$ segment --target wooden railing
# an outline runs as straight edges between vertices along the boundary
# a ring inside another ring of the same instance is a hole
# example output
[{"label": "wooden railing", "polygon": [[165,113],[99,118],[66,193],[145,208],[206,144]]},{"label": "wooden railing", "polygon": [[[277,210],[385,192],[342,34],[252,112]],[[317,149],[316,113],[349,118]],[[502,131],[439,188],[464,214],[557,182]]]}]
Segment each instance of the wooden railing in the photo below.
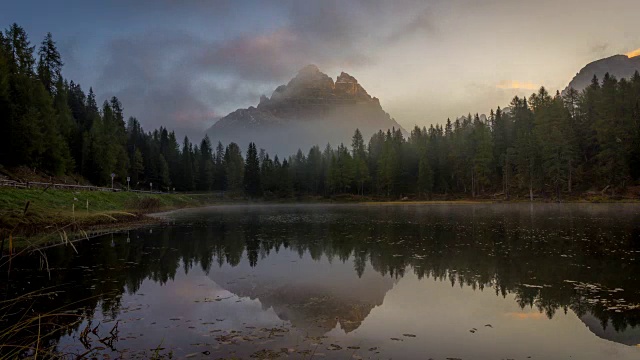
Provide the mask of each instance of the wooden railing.
[{"label": "wooden railing", "polygon": [[[115,188],[93,186],[64,184],[44,182],[22,182],[11,180],[0,180],[0,187],[5,187],[22,188],[26,189],[35,188],[72,190],[93,191],[118,192],[127,190]],[[132,192],[156,194],[166,194],[165,192],[155,191],[133,190],[128,190]]]}]

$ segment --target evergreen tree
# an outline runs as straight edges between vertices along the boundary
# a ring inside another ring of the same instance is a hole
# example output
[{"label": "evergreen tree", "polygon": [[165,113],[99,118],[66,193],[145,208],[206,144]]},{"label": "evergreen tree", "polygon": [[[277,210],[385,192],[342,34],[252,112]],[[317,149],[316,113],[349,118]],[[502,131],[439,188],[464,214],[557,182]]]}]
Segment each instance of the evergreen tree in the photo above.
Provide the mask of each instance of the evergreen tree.
[{"label": "evergreen tree", "polygon": [[[514,125],[516,133],[515,149],[516,157],[515,162],[517,170],[517,176],[520,182],[520,187],[528,189],[529,199],[533,201],[534,186],[538,185],[539,177],[540,163],[538,151],[539,147],[533,132],[534,126],[533,115],[527,103],[526,98],[522,99],[515,97],[512,102],[514,121]],[[543,99],[536,99],[536,103],[547,101]]]},{"label": "evergreen tree", "polygon": [[216,147],[215,159],[214,168],[214,190],[223,191],[227,189],[226,176],[225,155],[225,150],[221,142],[218,142],[218,144]]},{"label": "evergreen tree", "polygon": [[353,177],[356,184],[357,193],[360,195],[364,195],[364,185],[369,179],[369,170],[367,164],[367,155],[362,134],[357,128],[352,138],[352,167]]},{"label": "evergreen tree", "polygon": [[603,80],[601,90],[601,96],[596,106],[598,116],[595,122],[595,127],[599,149],[597,156],[600,180],[602,186],[608,186],[612,189],[617,186],[624,187],[625,183],[628,179],[629,170],[627,160],[627,151],[626,146],[630,145],[629,129],[624,123],[624,115],[619,111],[618,102],[619,104],[618,94],[619,88],[617,79],[611,76],[607,73]]},{"label": "evergreen tree", "polygon": [[158,158],[158,177],[159,175],[158,182],[159,188],[165,188],[169,191],[171,191],[170,187],[172,184],[170,176],[169,164],[161,153]]},{"label": "evergreen tree", "polygon": [[132,158],[131,163],[130,177],[132,182],[137,184],[144,175],[144,160],[140,149],[135,149],[134,154]]},{"label": "evergreen tree", "polygon": [[329,170],[329,188],[335,193],[346,193],[348,190],[353,179],[353,172],[352,159],[346,147],[342,143],[332,155]]},{"label": "evergreen tree", "polygon": [[212,190],[214,183],[214,167],[213,152],[210,141],[208,135],[205,135],[200,145],[199,174],[199,181],[198,188],[199,190],[208,191]]},{"label": "evergreen tree", "polygon": [[10,109],[10,78],[11,74],[10,69],[10,47],[8,42],[3,33],[0,30],[0,131],[0,155],[0,159],[8,159],[13,150],[10,147],[10,141],[11,128],[13,127]]},{"label": "evergreen tree", "polygon": [[396,177],[399,170],[398,154],[392,138],[390,132],[388,132],[383,144],[382,153],[381,151],[378,167],[378,177],[381,188],[387,196],[394,194],[396,187]]},{"label": "evergreen tree", "polygon": [[270,158],[267,153],[261,163],[260,172],[260,183],[262,187],[262,191],[267,198],[274,195],[277,191],[277,178],[276,169],[274,163]]},{"label": "evergreen tree", "polygon": [[422,151],[419,162],[418,185],[417,183],[419,195],[425,194],[429,197],[431,196],[433,189],[433,172],[431,168],[429,158],[427,155],[426,151]]},{"label": "evergreen tree", "polygon": [[241,151],[238,145],[232,142],[226,148],[224,158],[224,162],[227,186],[228,190],[236,192],[242,191],[244,183],[243,179],[244,177],[244,160],[242,157]]},{"label": "evergreen tree", "polygon": [[537,96],[540,102],[536,107],[534,112],[535,120],[535,134],[537,138],[537,143],[540,144],[540,151],[543,171],[546,179],[552,184],[556,199],[560,200],[563,184],[569,180],[571,171],[571,161],[573,157],[573,150],[571,142],[572,135],[569,120],[570,113],[565,107],[562,99],[558,93],[555,98],[551,98],[542,87]]},{"label": "evergreen tree", "polygon": [[15,73],[29,77],[33,76],[35,61],[33,54],[35,46],[31,46],[27,33],[23,28],[14,23],[9,29],[5,30],[5,36],[9,49],[9,53],[12,58],[13,68]]},{"label": "evergreen tree", "polygon": [[62,79],[61,72],[63,64],[59,53],[53,40],[51,33],[48,32],[40,47],[38,52],[39,58],[37,69],[37,74],[39,79],[47,91],[52,95],[56,89],[56,84]]},{"label": "evergreen tree", "polygon": [[322,154],[319,147],[316,145],[311,148],[307,156],[307,166],[306,170],[309,175],[310,180],[309,187],[309,192],[313,194],[321,194],[324,188],[325,177],[323,163],[323,159]]},{"label": "evergreen tree", "polygon": [[183,141],[183,145],[181,155],[181,161],[183,169],[182,176],[182,181],[181,186],[183,190],[188,191],[193,191],[195,188],[195,179],[193,159],[194,157],[193,151],[193,147],[186,135]]},{"label": "evergreen tree", "polygon": [[276,169],[278,169],[277,174],[278,180],[279,178],[278,185],[278,192],[280,197],[289,197],[293,195],[293,188],[291,179],[290,168],[289,164],[287,160],[283,160],[282,165],[278,167],[276,164]]},{"label": "evergreen tree", "polygon": [[250,143],[248,149],[246,156],[245,166],[244,173],[244,187],[247,194],[251,197],[256,197],[261,194],[260,173],[260,166],[256,146],[254,143]]}]

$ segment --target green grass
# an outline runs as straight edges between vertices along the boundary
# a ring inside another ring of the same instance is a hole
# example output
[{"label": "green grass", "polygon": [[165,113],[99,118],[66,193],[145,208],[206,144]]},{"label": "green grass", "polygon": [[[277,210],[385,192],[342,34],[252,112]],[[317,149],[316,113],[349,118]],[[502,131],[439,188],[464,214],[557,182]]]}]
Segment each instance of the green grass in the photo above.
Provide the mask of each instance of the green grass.
[{"label": "green grass", "polygon": [[23,209],[27,201],[31,202],[31,207],[50,210],[71,211],[74,203],[77,211],[82,210],[86,211],[86,203],[89,202],[89,211],[121,211],[127,209],[136,210],[139,202],[145,199],[157,199],[161,208],[169,208],[199,204],[211,197],[204,195],[168,194],[147,194],[128,192],[79,191],[56,190],[24,189],[0,188],[0,209],[4,210],[11,209]]},{"label": "green grass", "polygon": [[220,201],[216,195],[200,194],[146,194],[127,192],[79,191],[56,190],[0,188],[0,238],[6,238],[12,233],[13,238],[45,233],[60,233],[60,228],[69,233],[97,226],[120,223],[125,223],[143,220],[146,213],[186,207],[202,206]]}]

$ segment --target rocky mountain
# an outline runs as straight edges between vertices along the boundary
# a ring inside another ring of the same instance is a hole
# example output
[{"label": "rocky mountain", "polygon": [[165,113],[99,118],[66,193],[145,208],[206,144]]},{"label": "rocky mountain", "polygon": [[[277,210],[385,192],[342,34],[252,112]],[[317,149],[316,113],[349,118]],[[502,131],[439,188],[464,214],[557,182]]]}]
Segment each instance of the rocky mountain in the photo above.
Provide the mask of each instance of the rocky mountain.
[{"label": "rocky mountain", "polygon": [[[294,252],[282,251],[274,256],[274,262],[257,270],[244,261],[231,270],[227,267],[212,268],[207,276],[224,289],[240,297],[255,300],[259,300],[264,310],[272,309],[282,321],[287,321],[310,336],[322,336],[338,326],[346,333],[354,331],[358,328],[373,309],[383,304],[387,292],[393,288],[397,281],[389,276],[383,276],[373,271],[366,271],[359,277],[353,270],[353,265],[349,262],[334,264],[330,268],[326,268],[326,259],[314,260],[307,256],[300,257]],[[296,262],[296,276],[291,277],[291,259]]]},{"label": "rocky mountain", "polygon": [[595,75],[601,80],[607,72],[619,79],[632,77],[636,71],[640,71],[640,56],[633,57],[629,57],[625,55],[616,55],[607,58],[598,60],[590,63],[580,70],[571,81],[563,93],[572,87],[577,90],[580,91],[584,89],[590,84],[593,77]]},{"label": "rocky mountain", "polygon": [[640,346],[640,328],[629,326],[623,330],[617,331],[611,319],[605,323],[606,327],[604,327],[602,321],[591,314],[591,313],[587,313],[581,316],[580,319],[590,331],[600,338],[626,345],[635,346]]},{"label": "rocky mountain", "polygon": [[270,97],[262,96],[257,106],[237,110],[220,119],[207,132],[213,143],[220,141],[224,144],[234,141],[244,149],[251,140],[256,143],[258,148],[265,148],[268,152],[286,156],[294,154],[299,148],[306,152],[313,145],[325,146],[328,141],[334,147],[342,143],[350,145],[352,136],[356,128],[360,129],[366,142],[371,135],[379,130],[397,129],[402,127],[383,110],[378,99],[369,95],[353,76],[343,72],[335,80],[323,73],[314,64],[302,68],[288,84],[277,87]]}]

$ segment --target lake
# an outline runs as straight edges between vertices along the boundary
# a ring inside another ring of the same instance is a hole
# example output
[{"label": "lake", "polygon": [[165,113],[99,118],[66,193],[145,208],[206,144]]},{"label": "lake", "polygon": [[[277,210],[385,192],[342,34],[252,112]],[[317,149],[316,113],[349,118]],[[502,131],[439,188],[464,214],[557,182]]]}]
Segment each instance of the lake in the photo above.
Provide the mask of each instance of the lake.
[{"label": "lake", "polygon": [[[23,314],[53,314],[66,330],[43,336],[43,344],[54,345],[61,354],[85,354],[129,358],[198,358],[479,359],[640,359],[640,205],[608,204],[340,205],[300,205],[218,206],[159,214],[166,224],[111,234],[71,245],[55,247],[34,254],[13,259],[9,280],[2,287],[3,299],[34,292],[25,303],[15,304],[0,327],[6,329]],[[42,335],[55,327],[42,324]]]}]

